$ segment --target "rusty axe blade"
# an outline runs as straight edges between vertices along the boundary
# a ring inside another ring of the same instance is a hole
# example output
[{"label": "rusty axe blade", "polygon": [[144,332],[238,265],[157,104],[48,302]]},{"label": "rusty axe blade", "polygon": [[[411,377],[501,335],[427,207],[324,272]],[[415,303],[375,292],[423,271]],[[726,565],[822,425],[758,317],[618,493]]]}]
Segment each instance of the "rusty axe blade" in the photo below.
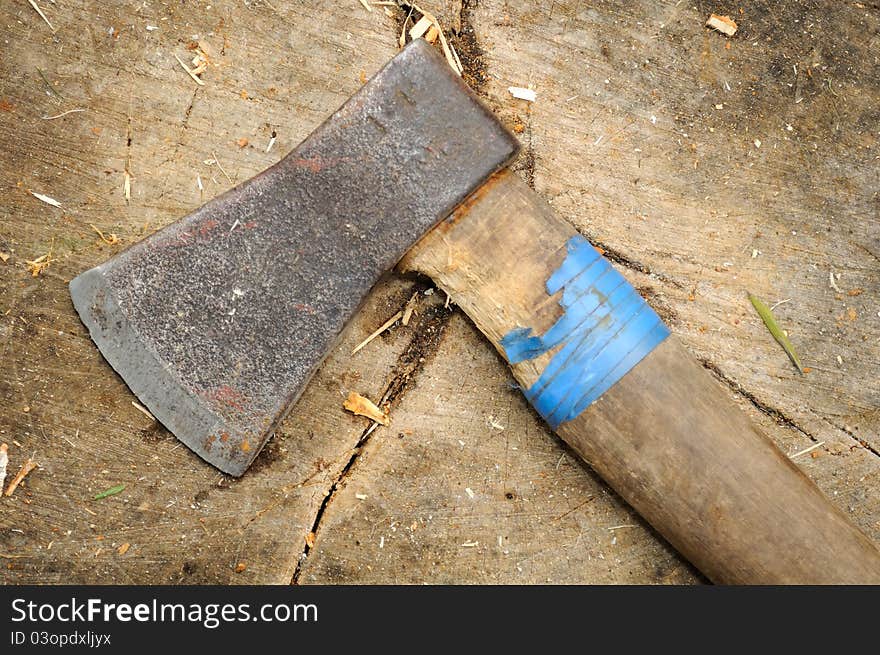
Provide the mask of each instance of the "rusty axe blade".
[{"label": "rusty axe blade", "polygon": [[102,264],[76,277],[69,285],[74,304],[102,354],[159,421],[202,458],[228,474],[239,476],[246,470],[304,388],[345,325],[380,276],[395,265],[408,248],[493,173],[515,156],[519,145],[428,44],[419,38],[409,45],[289,155],[274,166]]}]

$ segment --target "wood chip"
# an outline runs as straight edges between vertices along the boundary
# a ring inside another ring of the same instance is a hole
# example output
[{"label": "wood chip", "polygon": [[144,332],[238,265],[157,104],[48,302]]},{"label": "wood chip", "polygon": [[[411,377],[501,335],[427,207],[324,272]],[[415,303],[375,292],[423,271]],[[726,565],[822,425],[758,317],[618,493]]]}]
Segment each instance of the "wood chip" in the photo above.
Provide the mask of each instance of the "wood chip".
[{"label": "wood chip", "polygon": [[240,562],[236,565],[235,570],[236,573],[241,573],[245,571],[247,567],[246,563],[244,562]]},{"label": "wood chip", "polygon": [[434,18],[428,15],[423,15],[409,31],[409,35],[410,39],[414,40],[423,36],[434,24]]},{"label": "wood chip", "polygon": [[31,458],[29,458],[22,466],[16,475],[12,480],[4,493],[5,497],[10,497],[24,479],[38,464]]},{"label": "wood chip", "polygon": [[61,203],[54,199],[46,195],[31,191],[29,191],[30,194],[39,200],[45,203],[58,208],[62,207]]},{"label": "wood chip", "polygon": [[316,539],[316,532],[310,531],[305,537],[306,544],[310,549],[314,547]]},{"label": "wood chip", "polygon": [[2,443],[0,446],[0,489],[2,489],[4,485],[7,472],[8,458],[8,444]]},{"label": "wood chip", "polygon": [[527,88],[510,86],[508,89],[509,93],[515,98],[524,100],[530,102],[535,102],[537,95],[535,91]]},{"label": "wood chip", "polygon": [[124,543],[118,547],[117,551],[119,555],[125,555],[128,551],[130,548],[131,544],[127,542],[125,543]]},{"label": "wood chip", "polygon": [[[424,36],[425,40],[432,44],[433,44],[437,41],[439,34],[439,29],[435,25],[431,25],[427,32],[426,32]],[[456,55],[456,60],[458,63],[458,59]],[[455,54],[454,48],[452,53]]]},{"label": "wood chip", "polygon": [[384,426],[388,426],[390,423],[389,416],[371,401],[363,396],[355,392],[350,392],[343,404],[343,408],[357,415],[366,417]]},{"label": "wood chip", "polygon": [[11,256],[7,253],[0,251],[0,260],[4,263],[6,263],[10,257]]},{"label": "wood chip", "polygon": [[730,17],[711,14],[706,23],[706,26],[722,33],[729,37],[734,35],[737,31],[738,27],[737,23],[733,21]]}]

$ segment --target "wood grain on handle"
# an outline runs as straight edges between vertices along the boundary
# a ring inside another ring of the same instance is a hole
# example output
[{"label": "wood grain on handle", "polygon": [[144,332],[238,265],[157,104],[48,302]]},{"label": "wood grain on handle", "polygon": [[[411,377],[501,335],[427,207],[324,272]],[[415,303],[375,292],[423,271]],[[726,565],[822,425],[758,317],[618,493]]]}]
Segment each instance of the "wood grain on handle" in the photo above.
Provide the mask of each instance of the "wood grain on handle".
[{"label": "wood grain on handle", "polygon": [[[880,552],[750,420],[729,398],[726,392],[671,335],[588,408],[556,431],[629,503],[678,550],[714,582],[762,584],[813,583],[880,583]],[[498,173],[451,216],[420,241],[399,264],[401,269],[421,272],[433,278],[469,316],[504,356],[501,340],[513,329],[528,327],[541,334],[555,324],[563,313],[558,295],[548,295],[545,284],[566,258],[566,245],[577,232],[511,172]],[[554,352],[511,365],[515,376],[525,390],[535,384]]]}]

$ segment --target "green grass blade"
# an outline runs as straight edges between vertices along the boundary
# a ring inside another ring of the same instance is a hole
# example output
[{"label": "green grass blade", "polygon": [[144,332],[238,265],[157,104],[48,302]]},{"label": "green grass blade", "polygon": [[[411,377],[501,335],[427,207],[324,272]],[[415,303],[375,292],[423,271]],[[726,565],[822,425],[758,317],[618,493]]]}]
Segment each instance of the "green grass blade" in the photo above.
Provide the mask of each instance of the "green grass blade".
[{"label": "green grass blade", "polygon": [[100,500],[119,493],[125,489],[125,484],[120,484],[107,489],[101,492],[94,496],[94,500]]},{"label": "green grass blade", "polygon": [[799,372],[803,374],[804,370],[794,348],[785,333],[778,325],[775,318],[770,309],[760,298],[749,293],[748,297],[753,306],[776,341],[780,344]]}]

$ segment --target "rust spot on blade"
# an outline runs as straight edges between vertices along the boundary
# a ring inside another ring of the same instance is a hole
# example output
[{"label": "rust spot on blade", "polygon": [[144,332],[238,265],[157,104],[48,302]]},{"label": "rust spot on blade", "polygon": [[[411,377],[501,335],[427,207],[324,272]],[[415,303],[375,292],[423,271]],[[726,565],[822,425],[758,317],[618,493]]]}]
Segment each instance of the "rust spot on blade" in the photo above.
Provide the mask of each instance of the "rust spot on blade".
[{"label": "rust spot on blade", "polygon": [[318,173],[326,168],[347,162],[348,158],[335,157],[329,158],[318,156],[310,157],[295,157],[288,159],[291,165],[308,170],[313,173]]},{"label": "rust spot on blade", "polygon": [[443,232],[447,232],[466,216],[474,205],[480,201],[484,196],[506,176],[512,174],[507,168],[494,173],[477,189],[462,201],[450,215],[435,228]]}]

